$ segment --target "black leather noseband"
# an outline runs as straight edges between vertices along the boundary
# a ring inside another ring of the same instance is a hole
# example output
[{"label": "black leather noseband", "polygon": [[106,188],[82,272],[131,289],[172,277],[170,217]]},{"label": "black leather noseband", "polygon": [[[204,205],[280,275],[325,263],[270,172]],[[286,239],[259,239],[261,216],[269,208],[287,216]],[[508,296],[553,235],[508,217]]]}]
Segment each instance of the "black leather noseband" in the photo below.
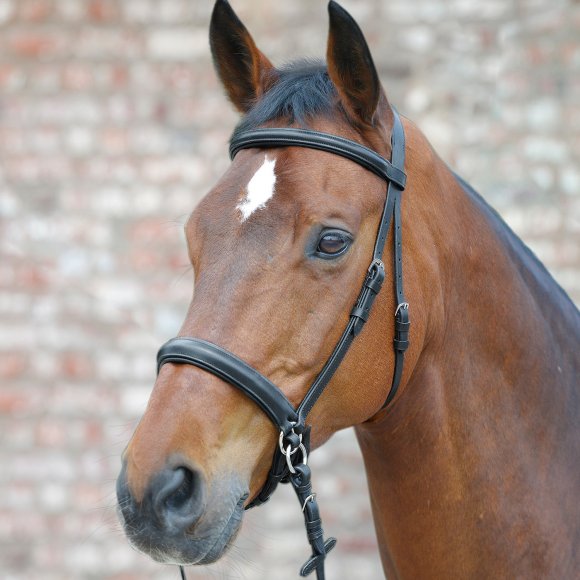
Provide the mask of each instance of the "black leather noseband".
[{"label": "black leather noseband", "polygon": [[405,149],[404,131],[398,113],[394,111],[394,123],[391,138],[392,153],[390,162],[372,150],[356,142],[326,133],[292,128],[265,128],[244,132],[234,138],[229,146],[232,160],[241,149],[297,146],[325,151],[348,158],[381,177],[388,183],[386,199],[377,235],[372,258],[357,300],[351,311],[349,321],[335,348],[296,410],[280,389],[256,370],[233,354],[214,344],[200,339],[181,337],[170,339],[158,352],[158,372],[165,363],[191,364],[211,373],[239,389],[258,405],[276,426],[280,434],[269,475],[263,487],[247,508],[266,502],[279,483],[291,483],[299,499],[304,515],[307,534],[313,553],[299,573],[304,577],[315,569],[319,580],[324,580],[324,558],[337,542],[333,537],[324,541],[318,506],[311,485],[307,457],[310,450],[307,416],[335,373],[355,338],[359,334],[368,318],[374,301],[384,283],[385,271],[382,259],[385,242],[392,222],[394,226],[394,287],[396,298],[394,350],[395,362],[392,384],[383,408],[394,398],[400,382],[410,326],[408,307],[403,293],[402,262],[401,194],[407,181],[404,171]]}]

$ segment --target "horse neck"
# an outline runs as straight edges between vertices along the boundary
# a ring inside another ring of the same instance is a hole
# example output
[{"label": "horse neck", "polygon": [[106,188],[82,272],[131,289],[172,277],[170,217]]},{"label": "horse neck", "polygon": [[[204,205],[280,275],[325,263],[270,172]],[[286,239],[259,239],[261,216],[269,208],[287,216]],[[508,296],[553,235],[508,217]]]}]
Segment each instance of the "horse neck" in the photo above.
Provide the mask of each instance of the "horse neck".
[{"label": "horse neck", "polygon": [[[377,531],[389,577],[397,577],[401,554],[410,552],[409,539],[418,550],[415,560],[431,567],[430,571],[413,568],[410,577],[438,577],[434,570],[445,563],[449,567],[442,575],[452,572],[449,549],[468,566],[483,544],[494,545],[492,529],[504,525],[511,530],[522,521],[522,509],[533,523],[559,490],[564,498],[572,477],[577,490],[580,482],[576,461],[580,448],[580,437],[577,418],[580,408],[578,388],[580,323],[577,310],[532,254],[474,192],[465,190],[416,129],[406,122],[408,187],[403,202],[404,272],[413,328],[401,393],[390,408],[356,429],[366,464]],[[438,556],[432,561],[421,549]],[[569,504],[570,514],[579,509]],[[497,562],[510,560],[496,555]],[[457,533],[462,529],[472,536]]]}]

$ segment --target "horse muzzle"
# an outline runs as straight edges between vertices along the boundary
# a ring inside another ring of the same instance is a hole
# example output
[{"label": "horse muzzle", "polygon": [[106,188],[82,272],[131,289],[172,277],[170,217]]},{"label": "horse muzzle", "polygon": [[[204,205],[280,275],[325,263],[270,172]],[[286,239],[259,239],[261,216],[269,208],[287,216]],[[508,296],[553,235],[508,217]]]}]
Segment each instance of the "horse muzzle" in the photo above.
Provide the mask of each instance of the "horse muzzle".
[{"label": "horse muzzle", "polygon": [[218,560],[231,544],[240,527],[243,514],[243,505],[248,496],[234,477],[223,477],[213,482],[211,493],[202,474],[192,466],[181,465],[165,467],[151,479],[141,498],[137,501],[131,491],[127,476],[127,469],[125,461],[117,480],[117,494],[119,513],[128,539],[135,548],[159,562],[185,565],[196,564],[208,564]]}]

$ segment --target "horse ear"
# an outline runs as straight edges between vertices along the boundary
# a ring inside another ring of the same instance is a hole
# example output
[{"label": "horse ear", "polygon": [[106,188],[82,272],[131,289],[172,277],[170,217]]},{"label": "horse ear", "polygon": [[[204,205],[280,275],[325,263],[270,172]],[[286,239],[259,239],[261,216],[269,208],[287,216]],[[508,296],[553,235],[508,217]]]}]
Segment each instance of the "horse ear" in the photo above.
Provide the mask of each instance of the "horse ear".
[{"label": "horse ear", "polygon": [[361,29],[349,13],[336,2],[331,0],[328,6],[330,24],[327,51],[327,60],[328,72],[339,93],[343,106],[354,121],[360,120],[373,126],[376,113],[382,93],[380,81],[367,44]]},{"label": "horse ear", "polygon": [[240,112],[247,112],[258,98],[266,91],[273,82],[275,69],[269,60],[258,49],[248,31],[232,9],[227,0],[217,0],[214,7],[210,24],[210,46],[215,68],[230,100]]}]

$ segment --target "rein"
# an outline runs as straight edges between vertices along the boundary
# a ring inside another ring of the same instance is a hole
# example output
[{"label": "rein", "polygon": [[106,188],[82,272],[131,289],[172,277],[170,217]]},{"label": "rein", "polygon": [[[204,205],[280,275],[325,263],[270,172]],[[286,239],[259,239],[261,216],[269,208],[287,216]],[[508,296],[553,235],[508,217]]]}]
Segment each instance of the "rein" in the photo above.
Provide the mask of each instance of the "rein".
[{"label": "rein", "polygon": [[[306,425],[307,416],[339,367],[352,343],[368,319],[373,303],[383,284],[385,277],[384,264],[382,260],[385,242],[392,222],[394,229],[394,286],[396,298],[394,347],[395,360],[392,384],[382,409],[390,403],[396,394],[401,378],[410,325],[408,306],[403,293],[402,258],[401,196],[407,179],[404,172],[405,146],[404,130],[397,111],[393,110],[394,122],[391,138],[391,162],[369,148],[348,139],[317,131],[289,128],[264,128],[244,132],[236,136],[229,145],[231,160],[241,149],[295,146],[325,151],[350,159],[388,182],[386,199],[376,239],[372,258],[357,300],[350,313],[349,321],[337,344],[296,410],[281,390],[271,381],[231,352],[202,339],[179,337],[170,340],[162,346],[157,355],[158,372],[165,363],[191,364],[211,373],[239,389],[259,406],[279,430],[279,440],[274,452],[273,462],[265,484],[246,509],[259,505],[267,501],[279,483],[291,483],[297,495],[304,517],[307,536],[313,552],[299,572],[303,577],[316,570],[317,580],[325,580],[324,563],[326,555],[336,544],[336,538],[324,539],[318,505],[311,484],[311,472],[307,462],[310,449],[310,426]],[[180,567],[181,577],[185,578],[184,569]]]}]

